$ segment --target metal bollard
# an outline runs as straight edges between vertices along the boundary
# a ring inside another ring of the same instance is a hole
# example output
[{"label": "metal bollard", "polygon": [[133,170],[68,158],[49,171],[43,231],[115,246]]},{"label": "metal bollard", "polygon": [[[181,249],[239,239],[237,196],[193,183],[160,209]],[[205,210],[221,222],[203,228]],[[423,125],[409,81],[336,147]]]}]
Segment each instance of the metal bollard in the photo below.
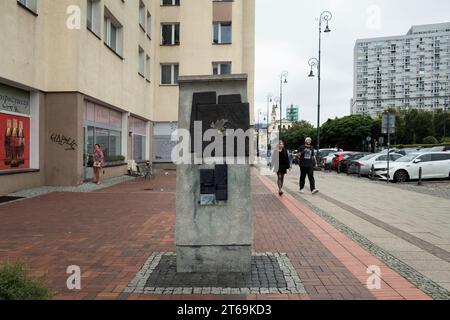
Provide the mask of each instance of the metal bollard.
[{"label": "metal bollard", "polygon": [[371,179],[374,180],[375,178],[375,170],[374,165],[372,165],[371,170]]},{"label": "metal bollard", "polygon": [[340,174],[341,172],[341,162],[338,162],[338,169],[337,167],[338,171],[337,169],[338,172],[336,173]]},{"label": "metal bollard", "polygon": [[346,167],[347,171],[346,169],[347,173],[347,176],[350,176],[350,170],[349,163],[347,163],[347,169]]},{"label": "metal bollard", "polygon": [[418,185],[421,186],[423,185],[422,178],[422,167],[420,167],[419,170],[419,178]]},{"label": "metal bollard", "polygon": [[361,165],[358,165],[358,177],[361,178]]}]

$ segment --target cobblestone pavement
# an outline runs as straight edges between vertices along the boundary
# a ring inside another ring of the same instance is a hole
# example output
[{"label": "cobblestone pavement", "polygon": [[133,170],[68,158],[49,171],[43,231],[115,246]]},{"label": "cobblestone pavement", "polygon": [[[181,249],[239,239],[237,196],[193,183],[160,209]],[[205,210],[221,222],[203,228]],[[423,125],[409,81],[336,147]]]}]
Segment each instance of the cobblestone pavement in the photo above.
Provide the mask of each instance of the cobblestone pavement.
[{"label": "cobblestone pavement", "polygon": [[[275,193],[276,186],[266,177],[253,176],[253,212],[255,241],[253,249],[255,255],[284,253],[295,272],[291,272],[293,279],[284,278],[288,286],[293,283],[304,287],[304,293],[275,293],[261,289],[258,293],[245,292],[227,291],[217,294],[181,293],[169,295],[127,292],[134,279],[139,279],[135,288],[141,286],[139,278],[153,262],[148,263],[153,254],[174,252],[175,194],[175,172],[160,174],[152,181],[130,181],[94,192],[84,193],[57,192],[0,206],[0,262],[22,260],[30,267],[30,276],[39,278],[50,288],[56,292],[56,299],[132,299],[143,300],[166,299],[389,299],[429,299],[430,297],[374,256],[299,201],[288,195],[280,199]],[[67,266],[80,266],[82,274],[82,288],[78,291],[67,290]],[[377,266],[382,275],[379,290],[369,290],[366,286],[369,266]],[[149,278],[144,278],[143,288],[152,284]],[[170,266],[170,258],[166,263]]]},{"label": "cobblestone pavement", "polygon": [[293,171],[286,177],[286,188],[296,199],[306,204],[319,215],[349,237],[356,241],[363,247],[436,299],[450,299],[450,217],[449,213],[450,201],[444,198],[410,191],[411,186],[405,185],[399,187],[395,185],[378,182],[332,173],[316,172],[316,182],[321,192],[315,197],[307,193],[301,195],[298,191],[298,180],[299,170],[296,166]]}]

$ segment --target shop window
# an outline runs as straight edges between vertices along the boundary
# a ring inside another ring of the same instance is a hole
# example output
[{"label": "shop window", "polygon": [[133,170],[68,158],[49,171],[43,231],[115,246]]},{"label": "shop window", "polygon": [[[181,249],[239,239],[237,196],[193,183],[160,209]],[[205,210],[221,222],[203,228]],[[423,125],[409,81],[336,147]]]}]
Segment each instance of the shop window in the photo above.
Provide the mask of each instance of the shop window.
[{"label": "shop window", "polygon": [[2,136],[0,148],[0,170],[5,170],[30,169],[30,120],[28,117],[24,117],[0,113],[0,128]]}]

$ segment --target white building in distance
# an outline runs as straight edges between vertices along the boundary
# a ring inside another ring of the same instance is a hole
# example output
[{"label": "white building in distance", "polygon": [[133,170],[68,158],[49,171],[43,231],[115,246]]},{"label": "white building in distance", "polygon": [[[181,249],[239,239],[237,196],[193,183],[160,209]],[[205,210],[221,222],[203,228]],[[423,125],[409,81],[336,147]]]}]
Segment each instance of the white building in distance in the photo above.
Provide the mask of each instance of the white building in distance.
[{"label": "white building in distance", "polygon": [[363,39],[357,40],[354,50],[354,93],[351,102],[351,113],[376,116],[388,108],[429,110],[428,111],[448,108],[450,89],[449,85],[450,71],[450,23],[441,23],[428,25],[413,26],[406,35],[400,36]]}]

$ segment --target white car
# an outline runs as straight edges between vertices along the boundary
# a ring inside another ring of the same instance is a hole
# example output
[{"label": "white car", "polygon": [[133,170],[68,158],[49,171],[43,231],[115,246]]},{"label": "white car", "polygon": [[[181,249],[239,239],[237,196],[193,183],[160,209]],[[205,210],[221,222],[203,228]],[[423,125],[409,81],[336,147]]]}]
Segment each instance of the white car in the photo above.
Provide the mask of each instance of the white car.
[{"label": "white car", "polygon": [[[409,154],[399,159],[390,165],[390,181],[401,182],[405,182],[419,179],[420,168],[422,168],[422,178],[425,179],[450,178],[450,153],[446,152],[429,152],[425,153],[419,153]],[[375,169],[375,174],[383,180],[387,180],[387,168],[381,168],[379,167]]]},{"label": "white car", "polygon": [[[387,168],[387,162],[388,158],[387,153],[380,153],[378,154],[371,154],[364,157],[355,162],[355,166],[359,168],[359,172],[362,176],[366,176],[370,175],[373,165],[376,169],[381,167]],[[389,158],[390,162],[394,162],[398,159],[402,157],[403,155],[395,153],[390,153]]]}]

